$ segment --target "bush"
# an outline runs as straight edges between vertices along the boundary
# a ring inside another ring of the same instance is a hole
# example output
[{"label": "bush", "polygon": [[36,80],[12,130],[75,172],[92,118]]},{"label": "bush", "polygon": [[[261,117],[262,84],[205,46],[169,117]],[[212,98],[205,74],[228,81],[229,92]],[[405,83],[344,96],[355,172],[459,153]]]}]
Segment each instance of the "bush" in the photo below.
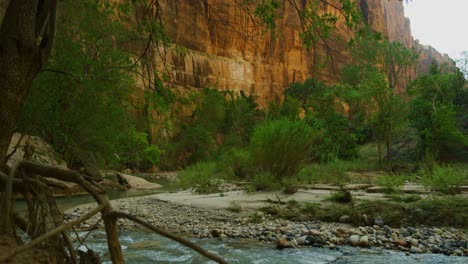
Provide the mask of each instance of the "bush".
[{"label": "bush", "polygon": [[268,172],[263,172],[265,173],[260,173],[255,175],[252,180],[251,185],[251,190],[254,191],[270,191],[279,189],[280,187],[275,178],[272,174]]},{"label": "bush", "polygon": [[450,166],[442,167],[444,166],[435,166],[432,171],[426,170],[423,174],[422,184],[428,189],[446,194],[455,194],[461,192],[461,187],[468,179],[468,171],[461,169],[457,169]]},{"label": "bush", "polygon": [[231,168],[236,176],[242,178],[247,178],[250,174],[252,170],[252,166],[251,155],[249,151],[244,149],[239,149],[235,148],[227,151],[223,156],[223,162],[226,166]]},{"label": "bush", "polygon": [[179,185],[183,188],[188,188],[192,187],[195,188],[196,192],[204,194],[205,193],[214,193],[220,191],[219,187],[222,182],[222,179],[229,179],[231,176],[220,168],[215,162],[199,162],[187,168],[179,174]]},{"label": "bush", "polygon": [[377,180],[377,184],[382,187],[384,188],[384,192],[388,194],[397,193],[401,192],[402,189],[405,181],[403,176],[393,175],[382,175],[384,176],[380,176]]},{"label": "bush", "polygon": [[309,153],[313,136],[312,129],[306,123],[301,120],[281,119],[280,120],[268,121],[256,127],[253,133],[250,144],[254,165],[259,167],[261,171],[269,172],[278,179],[285,177],[292,177],[300,170]]},{"label": "bush", "polygon": [[303,168],[298,172],[297,177],[300,182],[305,183],[311,184],[322,183],[328,183],[337,185],[341,186],[350,181],[350,177],[347,172],[347,163],[339,160],[335,160],[337,161],[320,164],[315,164],[309,165]]}]

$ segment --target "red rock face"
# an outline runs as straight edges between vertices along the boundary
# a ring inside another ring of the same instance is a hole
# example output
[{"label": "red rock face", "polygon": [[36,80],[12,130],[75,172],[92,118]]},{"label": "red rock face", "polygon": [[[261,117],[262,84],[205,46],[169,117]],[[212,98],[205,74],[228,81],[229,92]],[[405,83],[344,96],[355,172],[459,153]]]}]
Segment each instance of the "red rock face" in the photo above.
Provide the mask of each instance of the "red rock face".
[{"label": "red rock face", "polygon": [[[164,20],[166,31],[179,48],[166,48],[157,62],[159,66],[163,61],[169,66],[164,69],[175,87],[192,88],[215,87],[221,90],[241,91],[256,95],[260,104],[264,106],[267,102],[281,100],[284,89],[291,83],[314,77],[327,83],[337,82],[340,68],[350,60],[345,44],[351,36],[343,22],[339,22],[333,36],[324,43],[308,49],[303,46],[300,37],[301,26],[296,10],[285,0],[277,24],[278,37],[272,38],[270,34],[264,32],[258,21],[253,16],[252,6],[241,5],[241,1],[226,0],[180,1],[164,0],[162,5],[164,10]],[[407,48],[416,48],[424,52],[421,61],[425,66],[429,57],[446,63],[449,59],[432,49],[428,52],[412,39],[409,19],[405,18],[402,1],[394,0],[358,0],[365,17],[370,25],[390,40],[402,42]],[[320,6],[323,11],[338,13],[330,7]],[[418,67],[418,74],[426,73],[426,67]],[[406,83],[399,83],[399,88],[403,93]],[[298,6],[302,8],[307,1],[297,1]],[[417,75],[414,70],[408,73],[411,79]]]},{"label": "red rock face", "polygon": [[[277,25],[278,36],[274,38],[262,28],[259,22],[253,15],[253,7],[243,4],[244,0],[205,0],[201,1],[183,0],[159,0],[163,10],[163,18],[166,32],[174,42],[175,46],[158,50],[155,64],[160,66],[159,71],[168,76],[173,87],[194,89],[208,87],[256,95],[260,105],[265,105],[270,101],[280,101],[284,90],[291,82],[298,82],[313,77],[328,83],[337,82],[341,66],[350,62],[350,58],[345,45],[352,35],[347,29],[343,21],[339,21],[333,35],[325,42],[308,49],[303,46],[300,38],[301,26],[296,10],[285,0],[279,14]],[[370,25],[390,40],[402,42],[407,48],[414,48],[421,52],[419,67],[407,73],[410,78],[414,78],[418,75],[427,73],[433,60],[441,65],[445,63],[454,65],[453,61],[430,47],[423,46],[413,40],[409,19],[405,18],[402,1],[397,0],[356,0],[363,12],[365,18]],[[322,11],[332,12],[339,17],[339,13],[329,6],[319,5]],[[0,0],[0,15],[2,14],[9,0]],[[303,9],[309,0],[295,0],[298,7]],[[403,82],[398,85],[402,93],[407,83]],[[338,0],[331,0],[336,5]]]}]

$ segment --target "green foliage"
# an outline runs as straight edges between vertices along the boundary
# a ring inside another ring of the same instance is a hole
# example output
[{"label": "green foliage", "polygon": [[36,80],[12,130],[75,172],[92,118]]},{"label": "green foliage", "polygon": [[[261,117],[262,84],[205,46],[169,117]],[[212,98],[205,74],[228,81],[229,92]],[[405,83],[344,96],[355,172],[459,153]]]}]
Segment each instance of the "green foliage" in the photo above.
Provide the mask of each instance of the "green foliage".
[{"label": "green foliage", "polygon": [[133,168],[149,168],[150,166],[158,164],[160,159],[161,151],[157,146],[148,144],[147,134],[142,132],[138,132],[131,128],[126,134],[122,134],[119,143],[120,148],[118,152],[120,155],[120,161],[128,167]]},{"label": "green foliage", "polygon": [[436,166],[430,170],[423,171],[422,184],[427,188],[433,191],[436,191],[445,194],[455,194],[461,192],[461,186],[468,182],[468,170],[459,169],[449,166]]},{"label": "green foliage", "polygon": [[253,166],[252,162],[251,153],[245,149],[240,149],[234,148],[230,149],[223,153],[222,161],[227,167],[231,168],[236,176],[242,178],[248,178],[251,174],[253,170]]},{"label": "green foliage", "polygon": [[346,204],[347,203],[351,203],[353,200],[353,198],[350,192],[350,191],[343,189],[342,190],[335,192],[331,193],[330,197],[326,198],[326,200],[338,203],[342,203]]},{"label": "green foliage", "polygon": [[227,208],[227,210],[232,212],[239,213],[243,211],[243,210],[242,206],[238,203],[234,201],[230,203],[232,204]]},{"label": "green foliage", "polygon": [[452,75],[445,75],[437,73],[433,75],[424,76],[416,80],[411,86],[409,91],[413,98],[411,105],[411,112],[410,117],[413,125],[416,129],[420,138],[420,157],[426,156],[435,158],[437,160],[461,159],[467,155],[466,147],[468,146],[468,138],[460,130],[456,125],[456,109],[454,103],[456,96],[456,89],[452,82]]},{"label": "green foliage", "polygon": [[343,104],[340,101],[340,92],[337,86],[331,87],[314,79],[308,79],[303,83],[293,83],[285,90],[286,98],[285,103],[283,103],[283,108],[288,109],[294,109],[287,112],[293,113],[286,116],[298,115],[298,110],[297,102],[301,103],[301,107],[305,112],[305,119],[308,124],[318,131],[313,154],[314,158],[324,161],[329,161],[338,158],[347,158],[355,156],[357,152],[357,147],[356,143],[357,137],[350,121],[344,114]]},{"label": "green foliage", "polygon": [[179,180],[178,184],[183,188],[188,188],[192,187],[199,193],[213,193],[221,191],[219,188],[223,181],[223,179],[228,179],[232,178],[232,175],[224,170],[221,166],[214,162],[200,162],[188,167],[183,171],[179,175],[178,180]]},{"label": "green foliage", "polygon": [[264,122],[256,127],[251,138],[250,147],[254,164],[262,171],[269,172],[278,179],[285,177],[292,177],[300,170],[303,163],[307,158],[309,154],[313,138],[313,131],[303,120],[293,120],[284,118],[277,120]]},{"label": "green foliage", "polygon": [[59,153],[67,157],[71,149],[78,149],[94,152],[99,160],[105,165],[120,166],[124,163],[137,163],[154,164],[158,162],[159,150],[153,146],[149,146],[146,136],[137,132],[135,121],[129,114],[131,110],[129,101],[131,91],[135,86],[132,76],[126,69],[131,67],[130,54],[115,47],[115,39],[121,40],[129,35],[127,28],[113,18],[118,6],[89,0],[61,2],[61,11],[58,19],[61,25],[56,37],[55,45],[48,63],[35,80],[21,117],[19,129],[27,133],[40,135],[54,146]]},{"label": "green foliage", "polygon": [[347,183],[351,180],[349,175],[347,171],[348,169],[347,165],[344,161],[334,160],[336,161],[317,164],[313,164],[306,166],[299,171],[297,175],[297,179],[301,182],[311,184],[324,183],[337,185],[342,186]]},{"label": "green foliage", "polygon": [[377,184],[382,187],[384,188],[384,192],[388,194],[400,193],[401,192],[405,182],[405,180],[403,176],[393,175],[381,175],[377,180]]},{"label": "green foliage", "polygon": [[251,182],[250,190],[253,191],[271,191],[276,190],[280,188],[280,184],[277,181],[277,180],[271,173],[267,172],[262,172],[264,173],[259,173],[254,175]]}]

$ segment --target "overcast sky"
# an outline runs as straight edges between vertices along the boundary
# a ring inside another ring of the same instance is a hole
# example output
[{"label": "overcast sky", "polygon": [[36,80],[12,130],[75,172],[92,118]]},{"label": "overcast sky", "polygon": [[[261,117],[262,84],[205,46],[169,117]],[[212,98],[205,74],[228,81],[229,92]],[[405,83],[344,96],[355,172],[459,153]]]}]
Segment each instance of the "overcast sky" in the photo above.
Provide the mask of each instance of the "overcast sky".
[{"label": "overcast sky", "polygon": [[447,53],[451,58],[456,59],[460,56],[460,52],[464,51],[468,51],[468,0],[413,0],[405,5],[405,16],[409,17],[411,21],[412,34],[415,39],[419,39],[422,44],[430,45],[437,49],[440,53]]}]

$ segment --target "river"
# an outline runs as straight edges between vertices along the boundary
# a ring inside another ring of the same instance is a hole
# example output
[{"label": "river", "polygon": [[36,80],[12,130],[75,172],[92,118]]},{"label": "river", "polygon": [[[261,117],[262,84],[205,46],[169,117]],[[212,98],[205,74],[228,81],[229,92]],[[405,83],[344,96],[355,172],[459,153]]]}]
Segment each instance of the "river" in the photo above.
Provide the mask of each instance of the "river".
[{"label": "river", "polygon": [[[439,263],[468,264],[468,257],[452,257],[436,254],[416,254],[408,255],[404,253],[384,250],[355,248],[346,246],[334,250],[330,249],[309,247],[305,248],[277,250],[272,245],[244,239],[222,241],[214,239],[198,240],[191,240],[205,248],[222,256],[230,263],[249,264],[307,264],[331,263],[338,264],[361,264],[365,263],[380,264],[389,264],[400,263],[411,264],[422,263],[434,264]],[[148,232],[123,232],[120,237],[127,263],[132,264],[167,263],[213,263],[194,251],[170,240]],[[87,245],[94,250],[100,252],[105,263],[112,263],[108,260],[107,247],[104,232],[96,231],[88,238]]]}]

